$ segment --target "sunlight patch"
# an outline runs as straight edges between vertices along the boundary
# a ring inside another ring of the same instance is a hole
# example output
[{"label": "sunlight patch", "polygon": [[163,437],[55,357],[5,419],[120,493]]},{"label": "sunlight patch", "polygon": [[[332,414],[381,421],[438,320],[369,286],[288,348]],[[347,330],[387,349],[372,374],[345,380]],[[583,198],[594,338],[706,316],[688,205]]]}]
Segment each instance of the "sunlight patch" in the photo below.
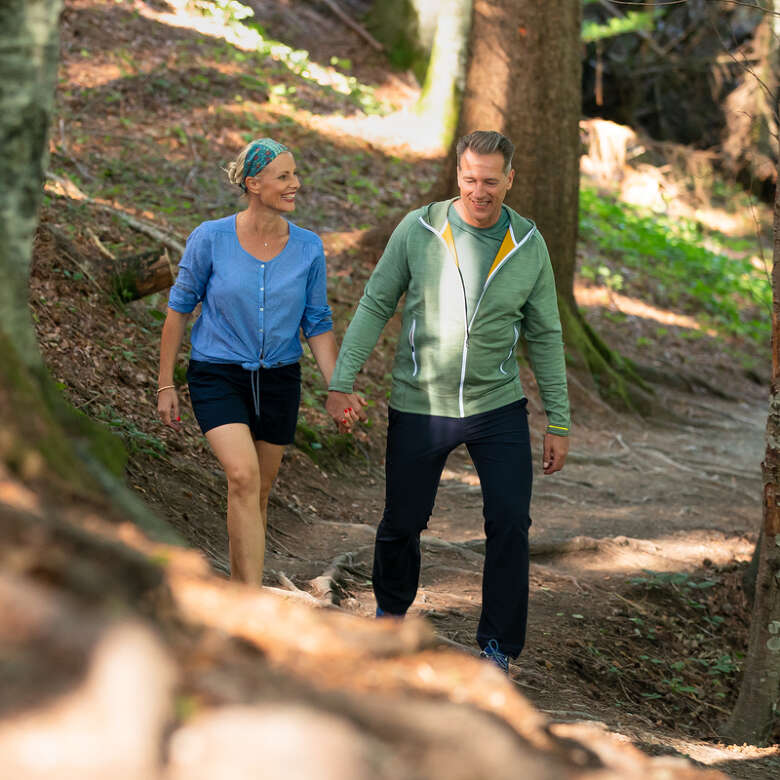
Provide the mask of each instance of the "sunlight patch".
[{"label": "sunlight patch", "polygon": [[[633,316],[645,319],[651,319],[663,324],[696,330],[704,330],[694,318],[652,306],[638,299],[618,294],[605,286],[584,285],[580,283],[575,283],[575,297],[578,305],[586,308],[605,307]],[[712,329],[702,331],[711,336],[717,336],[716,331]]]}]

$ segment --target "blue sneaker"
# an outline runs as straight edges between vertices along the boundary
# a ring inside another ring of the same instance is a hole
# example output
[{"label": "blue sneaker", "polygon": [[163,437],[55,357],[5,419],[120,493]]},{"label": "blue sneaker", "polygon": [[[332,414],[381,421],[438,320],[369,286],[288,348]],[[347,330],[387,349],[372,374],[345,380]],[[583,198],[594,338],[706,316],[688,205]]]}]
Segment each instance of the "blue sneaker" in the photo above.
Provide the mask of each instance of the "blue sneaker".
[{"label": "blue sneaker", "polygon": [[385,617],[390,618],[402,619],[405,617],[405,613],[399,614],[395,614],[386,612],[377,606],[376,611],[376,617],[381,618]]},{"label": "blue sneaker", "polygon": [[480,654],[480,657],[489,660],[502,670],[501,671],[508,675],[509,671],[509,656],[501,651],[497,640],[491,638]]}]

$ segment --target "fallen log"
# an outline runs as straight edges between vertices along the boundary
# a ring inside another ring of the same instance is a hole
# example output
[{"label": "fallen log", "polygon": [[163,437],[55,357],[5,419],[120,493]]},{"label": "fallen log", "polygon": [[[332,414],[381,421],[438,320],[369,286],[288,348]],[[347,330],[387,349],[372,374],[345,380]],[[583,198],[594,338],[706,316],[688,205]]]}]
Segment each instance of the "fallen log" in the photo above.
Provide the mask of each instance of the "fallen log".
[{"label": "fallen log", "polygon": [[60,256],[71,264],[103,294],[115,296],[117,300],[125,303],[143,298],[154,293],[168,289],[175,281],[176,269],[165,245],[144,252],[118,257],[110,257],[102,253],[100,257],[90,256],[80,249],[56,227],[42,223],[39,230],[51,237]]},{"label": "fallen log", "polygon": [[171,287],[175,279],[175,270],[166,247],[162,247],[162,253],[157,249],[116,259],[112,267],[111,282],[113,291],[121,301],[127,302],[139,299]]}]

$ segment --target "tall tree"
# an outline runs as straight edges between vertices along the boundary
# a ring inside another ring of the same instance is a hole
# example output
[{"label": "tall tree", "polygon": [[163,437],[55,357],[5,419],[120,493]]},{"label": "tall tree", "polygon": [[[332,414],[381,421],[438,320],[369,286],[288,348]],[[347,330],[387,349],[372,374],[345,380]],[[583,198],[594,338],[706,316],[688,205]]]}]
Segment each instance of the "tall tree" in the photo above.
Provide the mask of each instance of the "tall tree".
[{"label": "tall tree", "polygon": [[67,404],[43,367],[27,303],[32,244],[37,224],[47,153],[48,133],[53,111],[59,48],[58,25],[62,0],[4,0],[0,5],[0,425],[0,473],[4,468],[44,496],[90,497],[93,501],[110,492],[115,505],[160,539],[173,536],[116,478],[123,472],[126,456],[121,440]]},{"label": "tall tree", "polygon": [[759,541],[758,556],[759,560],[748,649],[739,697],[730,718],[723,729],[723,735],[736,743],[762,744],[769,738],[780,701],[780,187],[776,187],[774,227],[772,334],[772,374],[769,408],[766,430],[766,451],[762,466],[764,486],[763,517],[763,531]]},{"label": "tall tree", "polygon": [[70,448],[62,429],[53,419],[47,400],[55,396],[46,380],[27,304],[30,257],[41,197],[48,128],[51,120],[58,54],[58,21],[62,0],[6,0],[0,7],[0,235],[4,236],[0,244],[0,426],[4,433],[0,449],[0,463],[23,476],[45,471],[77,486],[84,483],[70,467],[72,459]]},{"label": "tall tree", "polygon": [[[722,730],[723,736],[737,743],[763,744],[770,738],[780,704],[780,166],[775,190],[773,267],[772,272],[773,303],[772,308],[772,367],[769,406],[765,437],[766,447],[763,465],[763,509],[762,526],[754,559],[758,560],[748,649],[740,692],[734,710]],[[777,113],[778,95],[772,100],[775,108],[774,122],[778,120]],[[775,23],[780,32],[780,22]],[[775,71],[774,82],[778,81]]]},{"label": "tall tree", "polygon": [[[592,374],[602,395],[632,408],[646,399],[628,364],[606,347],[582,318],[576,306],[573,291],[578,220],[581,93],[581,3],[568,0],[549,0],[543,4],[530,0],[474,0],[471,47],[457,136],[479,129],[495,129],[511,138],[517,147],[514,161],[515,179],[507,199],[508,205],[536,222],[549,247],[558,286],[560,308],[569,356],[582,361]],[[453,164],[445,188],[452,193],[456,188]],[[627,384],[626,377],[637,383]]]},{"label": "tall tree", "polygon": [[62,0],[6,0],[0,6],[0,149],[4,150],[0,164],[0,233],[4,238],[0,243],[0,334],[13,344],[14,352],[28,365],[40,365],[40,359],[29,312],[26,305],[32,242],[36,226],[41,196],[47,135],[52,113],[58,54],[58,21]]}]

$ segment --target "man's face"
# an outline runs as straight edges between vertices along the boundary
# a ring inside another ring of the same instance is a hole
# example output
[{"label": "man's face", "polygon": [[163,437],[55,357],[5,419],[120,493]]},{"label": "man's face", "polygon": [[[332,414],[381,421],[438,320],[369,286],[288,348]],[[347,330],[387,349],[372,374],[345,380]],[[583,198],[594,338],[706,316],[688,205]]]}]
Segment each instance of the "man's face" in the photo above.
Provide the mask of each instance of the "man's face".
[{"label": "man's face", "polygon": [[488,154],[478,154],[467,148],[461,156],[460,163],[457,170],[457,177],[461,200],[456,201],[456,208],[466,223],[479,228],[489,227],[496,223],[500,215],[501,206],[507,192],[511,187],[514,175],[514,169],[505,174],[503,155],[499,152]]}]

